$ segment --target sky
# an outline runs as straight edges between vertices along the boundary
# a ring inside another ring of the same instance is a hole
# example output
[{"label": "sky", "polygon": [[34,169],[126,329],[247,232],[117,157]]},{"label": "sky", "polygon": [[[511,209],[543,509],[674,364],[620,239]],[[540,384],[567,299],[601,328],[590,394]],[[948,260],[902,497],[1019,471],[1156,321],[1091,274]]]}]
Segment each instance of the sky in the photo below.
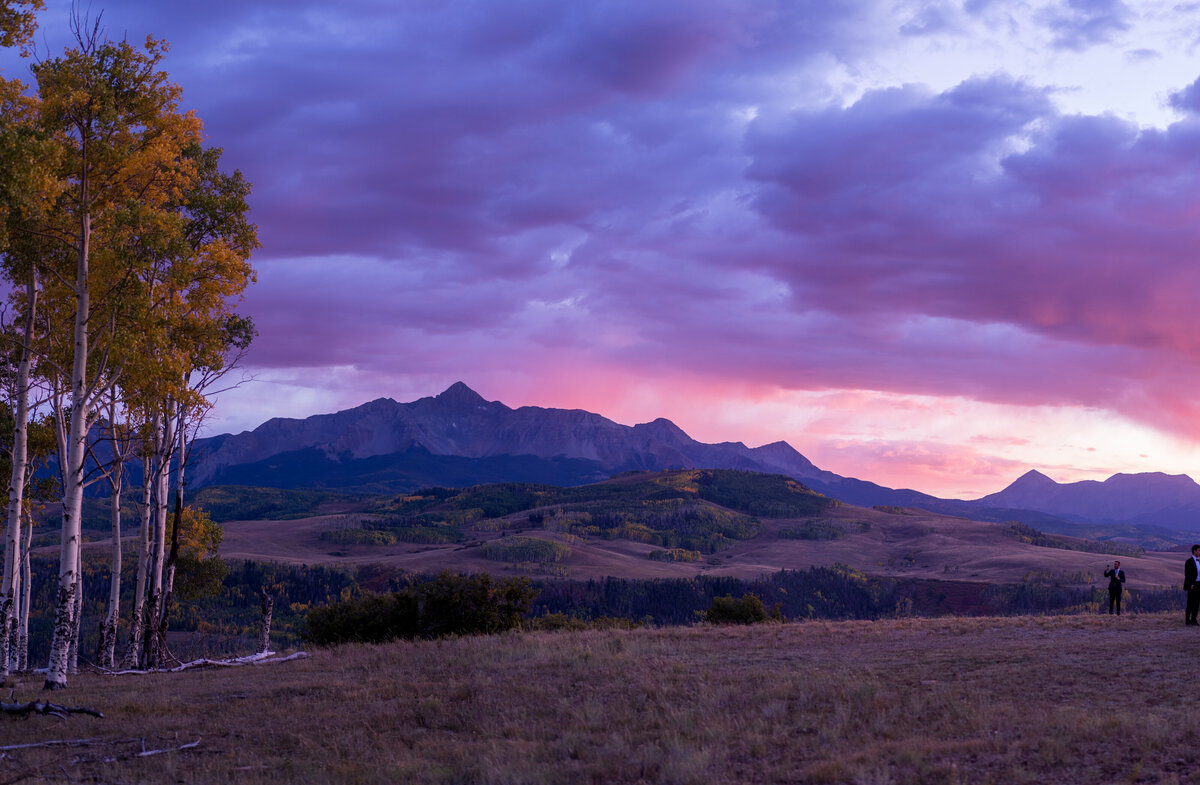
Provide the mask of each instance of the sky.
[{"label": "sky", "polygon": [[[462,380],[490,401],[594,411],[627,426],[665,416],[700,441],[788,442],[824,470],[946,497],[973,498],[1000,490],[1031,468],[1063,483],[1127,472],[1200,473],[1200,36],[1200,3],[1145,0],[961,1],[551,0],[209,0],[201,4],[111,0],[90,7],[112,39],[169,41],[164,66],[204,125],[207,140],[255,186],[250,200],[262,247],[253,257],[258,278],[239,307],[260,331],[244,368],[250,381],[219,397],[209,432],[240,432],[276,416],[301,417],[345,409],[381,397],[410,402]],[[48,0],[38,40],[42,58],[63,51],[68,3]],[[0,61],[5,76],[24,76],[27,66],[8,52]]]}]

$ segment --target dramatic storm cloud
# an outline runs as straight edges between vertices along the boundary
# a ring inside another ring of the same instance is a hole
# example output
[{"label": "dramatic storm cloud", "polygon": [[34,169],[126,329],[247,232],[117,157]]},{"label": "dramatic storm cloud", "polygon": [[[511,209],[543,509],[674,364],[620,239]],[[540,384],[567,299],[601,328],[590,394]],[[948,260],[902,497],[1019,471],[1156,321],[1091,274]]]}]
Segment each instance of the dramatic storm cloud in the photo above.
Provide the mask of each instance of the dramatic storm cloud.
[{"label": "dramatic storm cloud", "polygon": [[[625,423],[668,416],[698,439],[787,440],[824,468],[897,486],[961,496],[995,491],[1031,466],[1064,480],[1151,469],[1200,475],[1200,415],[1191,391],[1200,386],[1200,268],[1196,260],[1200,207],[1200,10],[1165,3],[1067,2],[634,2],[214,2],[199,4],[106,3],[102,21],[110,36],[169,40],[167,68],[225,156],[254,183],[253,217],[260,227],[259,280],[244,303],[261,331],[248,368],[258,379],[222,399],[217,429],[242,429],[275,415],[304,416],[386,396],[409,401],[460,380],[504,403],[589,408]],[[53,54],[66,41],[66,17],[56,6],[43,15],[42,54]],[[9,58],[4,73],[17,76],[25,66]]]}]

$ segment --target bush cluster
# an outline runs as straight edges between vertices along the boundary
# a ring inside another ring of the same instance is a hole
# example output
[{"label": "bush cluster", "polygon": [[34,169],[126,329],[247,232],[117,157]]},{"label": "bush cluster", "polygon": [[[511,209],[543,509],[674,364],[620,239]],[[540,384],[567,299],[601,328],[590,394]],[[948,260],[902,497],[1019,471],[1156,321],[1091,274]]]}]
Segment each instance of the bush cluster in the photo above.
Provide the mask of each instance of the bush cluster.
[{"label": "bush cluster", "polygon": [[398,639],[433,638],[455,635],[491,634],[517,628],[531,609],[534,592],[526,578],[514,578],[496,582],[487,574],[463,576],[445,572],[430,581],[412,584],[398,591],[382,594],[368,594],[356,599],[310,609],[306,618],[305,639],[313,645],[332,645],[349,642],[377,643]]},{"label": "bush cluster", "polygon": [[829,519],[811,519],[796,526],[781,529],[778,537],[788,539],[819,540],[833,540],[840,539],[849,533],[867,532],[870,528],[869,522],[863,521],[841,521]]},{"label": "bush cluster", "polygon": [[649,559],[657,561],[680,562],[700,562],[703,558],[703,554],[699,551],[680,548],[673,548],[669,549],[658,549],[650,551],[648,555]]},{"label": "bush cluster", "polygon": [[714,597],[712,603],[705,616],[707,622],[715,624],[751,624],[765,622],[768,618],[768,613],[761,599],[754,594],[747,594],[737,600],[731,595],[726,595],[722,597]]},{"label": "bush cluster", "polygon": [[399,542],[422,544],[448,544],[462,541],[461,531],[455,527],[449,526],[426,525],[390,526],[385,524],[371,525],[364,525],[360,528],[334,529],[321,532],[320,539],[338,545],[393,545]]},{"label": "bush cluster", "polygon": [[533,537],[506,537],[486,543],[481,548],[480,552],[483,557],[491,560],[515,563],[530,562],[542,564],[555,563],[565,561],[571,554],[571,548],[560,543]]},{"label": "bush cluster", "polygon": [[397,541],[395,534],[389,531],[361,529],[337,529],[320,532],[320,540],[339,545],[394,545]]}]

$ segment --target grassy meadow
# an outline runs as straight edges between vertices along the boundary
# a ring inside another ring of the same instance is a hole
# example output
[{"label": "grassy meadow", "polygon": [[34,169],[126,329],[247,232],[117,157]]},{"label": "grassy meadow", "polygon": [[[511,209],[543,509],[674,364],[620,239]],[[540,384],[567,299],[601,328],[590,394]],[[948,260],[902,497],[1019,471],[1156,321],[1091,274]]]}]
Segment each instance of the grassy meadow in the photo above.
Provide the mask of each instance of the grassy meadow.
[{"label": "grassy meadow", "polygon": [[536,633],[314,650],[311,658],[273,665],[134,677],[80,673],[65,692],[41,693],[39,678],[26,675],[12,691],[12,700],[44,699],[102,710],[106,717],[0,716],[0,748],[56,740],[55,746],[3,749],[0,782],[133,782],[590,783],[1175,783],[1200,781],[1200,695],[1192,681],[1200,654],[1200,631],[1184,627],[1177,615],[913,619]]}]

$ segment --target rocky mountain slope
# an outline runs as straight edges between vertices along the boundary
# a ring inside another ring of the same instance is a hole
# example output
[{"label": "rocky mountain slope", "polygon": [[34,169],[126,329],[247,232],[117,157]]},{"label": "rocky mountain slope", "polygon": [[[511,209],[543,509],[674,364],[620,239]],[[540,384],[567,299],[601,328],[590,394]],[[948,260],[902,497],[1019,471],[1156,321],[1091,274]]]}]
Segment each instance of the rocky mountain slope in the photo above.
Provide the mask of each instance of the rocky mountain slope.
[{"label": "rocky mountain slope", "polygon": [[[198,459],[189,476],[194,485],[229,483],[248,477],[275,487],[304,484],[320,470],[328,472],[331,485],[354,487],[357,474],[367,478],[365,484],[406,485],[406,476],[436,473],[440,468],[456,476],[477,473],[490,477],[478,481],[537,480],[570,485],[596,481],[623,471],[677,468],[728,468],[784,474],[798,478],[831,481],[843,479],[819,469],[784,441],[752,449],[741,443],[706,444],[694,440],[667,419],[626,427],[591,412],[537,407],[510,408],[497,401],[487,401],[460,381],[439,395],[404,404],[383,398],[346,411],[299,420],[274,418],[250,432],[198,441]],[[490,478],[509,469],[522,476]]]},{"label": "rocky mountain slope", "polygon": [[1104,482],[1060,484],[1033,470],[1000,492],[972,501],[941,499],[909,489],[894,489],[820,469],[784,440],[751,449],[741,442],[708,444],[696,441],[666,418],[627,427],[588,411],[527,406],[513,409],[497,401],[488,401],[460,381],[438,395],[403,404],[385,397],[345,411],[299,419],[275,418],[248,432],[198,441],[188,476],[193,487],[221,484],[284,488],[317,487],[362,492],[403,492],[430,486],[460,487],[495,482],[529,482],[568,486],[597,482],[622,472],[690,468],[732,469],[788,475],[816,491],[851,504],[920,507],[937,513],[994,521],[1015,520],[1049,531],[1065,532],[1078,523],[1102,524],[1200,531],[1200,486],[1187,477],[1157,474],[1117,475]]}]

